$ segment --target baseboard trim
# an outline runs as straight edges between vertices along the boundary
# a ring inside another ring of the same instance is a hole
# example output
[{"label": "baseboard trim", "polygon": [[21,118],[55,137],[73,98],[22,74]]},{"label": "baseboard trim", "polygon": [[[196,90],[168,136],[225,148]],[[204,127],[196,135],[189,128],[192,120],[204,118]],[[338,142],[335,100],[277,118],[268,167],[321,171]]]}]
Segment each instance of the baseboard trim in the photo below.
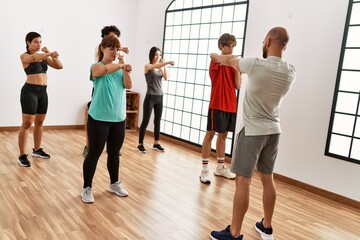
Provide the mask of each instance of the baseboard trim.
[{"label": "baseboard trim", "polygon": [[301,189],[325,198],[341,203],[345,204],[345,205],[353,207],[357,209],[360,209],[360,202],[343,196],[323,189],[310,185],[294,179],[278,174],[274,173],[274,179],[278,180]]}]

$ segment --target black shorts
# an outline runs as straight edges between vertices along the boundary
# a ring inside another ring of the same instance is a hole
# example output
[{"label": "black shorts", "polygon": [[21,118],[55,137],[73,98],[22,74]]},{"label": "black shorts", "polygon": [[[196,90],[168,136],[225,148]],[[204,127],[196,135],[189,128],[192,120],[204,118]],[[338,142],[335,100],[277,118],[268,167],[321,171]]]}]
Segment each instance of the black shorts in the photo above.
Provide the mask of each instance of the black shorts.
[{"label": "black shorts", "polygon": [[236,113],[226,112],[220,110],[210,109],[209,108],[208,112],[207,131],[214,131],[218,133],[223,133],[227,131],[231,132],[235,132],[236,118]]},{"label": "black shorts", "polygon": [[48,103],[48,97],[47,92],[46,90],[47,86],[31,84],[25,83],[21,90],[20,100],[22,109],[22,113],[27,114],[35,115],[36,114],[45,114],[47,113]]}]

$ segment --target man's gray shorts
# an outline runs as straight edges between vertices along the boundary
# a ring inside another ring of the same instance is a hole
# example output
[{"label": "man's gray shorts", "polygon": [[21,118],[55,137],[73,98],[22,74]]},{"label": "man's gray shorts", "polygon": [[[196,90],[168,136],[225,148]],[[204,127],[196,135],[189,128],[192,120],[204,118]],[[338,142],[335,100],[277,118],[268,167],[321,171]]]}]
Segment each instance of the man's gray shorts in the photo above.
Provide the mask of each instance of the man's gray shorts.
[{"label": "man's gray shorts", "polygon": [[231,166],[231,171],[241,176],[248,177],[252,177],[255,167],[260,172],[265,174],[269,174],[273,173],[274,165],[277,155],[278,151],[278,147],[280,134],[265,135],[255,136],[245,136],[245,129],[243,128],[239,133],[236,140],[236,144]]}]

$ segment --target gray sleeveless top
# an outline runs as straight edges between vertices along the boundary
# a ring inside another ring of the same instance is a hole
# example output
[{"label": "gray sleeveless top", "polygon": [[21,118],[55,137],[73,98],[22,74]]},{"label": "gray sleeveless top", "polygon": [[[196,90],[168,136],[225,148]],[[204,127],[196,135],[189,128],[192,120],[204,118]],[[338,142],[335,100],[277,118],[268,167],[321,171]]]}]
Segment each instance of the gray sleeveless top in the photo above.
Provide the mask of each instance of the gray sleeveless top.
[{"label": "gray sleeveless top", "polygon": [[147,95],[163,95],[162,86],[162,80],[163,76],[162,71],[153,69],[144,74],[146,75],[145,76],[147,84]]}]

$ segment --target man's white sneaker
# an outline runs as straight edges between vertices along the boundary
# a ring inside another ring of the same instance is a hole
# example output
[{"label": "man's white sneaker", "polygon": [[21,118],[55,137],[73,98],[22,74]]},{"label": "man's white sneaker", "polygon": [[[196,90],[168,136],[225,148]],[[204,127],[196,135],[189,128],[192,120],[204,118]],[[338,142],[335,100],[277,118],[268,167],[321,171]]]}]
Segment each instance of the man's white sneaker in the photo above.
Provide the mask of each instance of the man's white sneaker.
[{"label": "man's white sneaker", "polygon": [[209,170],[202,170],[201,173],[200,177],[199,177],[201,182],[205,184],[209,184],[211,183],[209,175]]},{"label": "man's white sneaker", "polygon": [[121,184],[121,181],[117,181],[116,183],[109,185],[108,191],[116,194],[119,196],[124,197],[128,196],[128,192],[125,189]]},{"label": "man's white sneaker", "polygon": [[236,175],[237,174],[232,173],[228,168],[225,167],[220,169],[218,167],[214,173],[215,176],[219,176],[229,179],[235,179]]},{"label": "man's white sneaker", "polygon": [[92,189],[89,187],[87,187],[83,189],[81,193],[82,201],[86,203],[93,203],[94,201],[93,192],[92,194]]}]

